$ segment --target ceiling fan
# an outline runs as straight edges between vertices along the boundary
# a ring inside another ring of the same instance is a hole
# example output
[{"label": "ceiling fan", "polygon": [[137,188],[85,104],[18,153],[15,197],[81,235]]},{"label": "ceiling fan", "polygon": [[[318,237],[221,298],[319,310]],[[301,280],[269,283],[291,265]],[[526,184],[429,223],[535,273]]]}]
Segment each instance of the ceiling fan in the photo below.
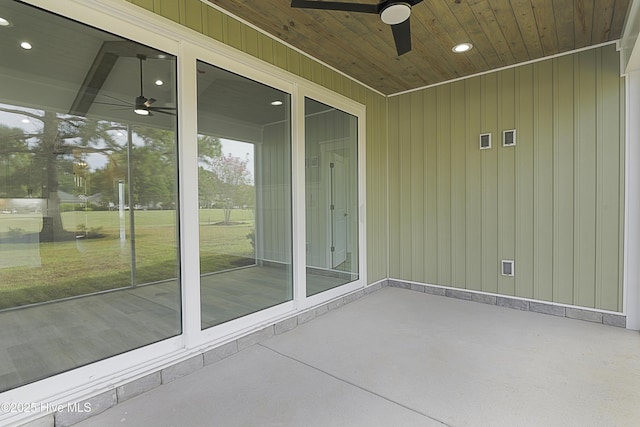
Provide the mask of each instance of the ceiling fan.
[{"label": "ceiling fan", "polygon": [[140,95],[136,97],[134,103],[132,104],[117,98],[105,94],[104,96],[120,102],[119,104],[106,102],[95,102],[96,104],[109,105],[123,107],[122,109],[128,109],[133,108],[133,110],[136,114],[144,116],[153,116],[152,112],[155,112],[164,114],[175,115],[176,107],[154,107],[151,105],[157,101],[155,98],[145,98],[143,90],[143,62],[147,59],[145,55],[137,54],[136,56],[139,60]]},{"label": "ceiling fan", "polygon": [[291,0],[291,7],[299,8],[333,10],[352,12],[371,13],[380,15],[382,21],[391,26],[398,55],[399,56],[403,55],[411,50],[410,17],[412,7],[424,0],[407,0],[403,1],[393,0],[386,0],[376,4],[351,3],[330,1],[304,0]]}]

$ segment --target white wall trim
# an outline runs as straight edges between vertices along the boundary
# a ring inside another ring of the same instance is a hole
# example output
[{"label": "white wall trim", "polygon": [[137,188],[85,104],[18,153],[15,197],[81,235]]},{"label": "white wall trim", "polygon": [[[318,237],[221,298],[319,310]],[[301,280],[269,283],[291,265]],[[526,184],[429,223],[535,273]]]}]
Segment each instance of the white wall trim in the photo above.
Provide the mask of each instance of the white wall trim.
[{"label": "white wall trim", "polygon": [[599,48],[605,46],[618,43],[618,40],[614,40],[582,48],[556,54],[514,64],[481,72],[437,83],[387,95],[388,97],[392,97],[402,95],[435,87],[460,81],[469,79],[480,76],[494,73],[544,61],[581,52]]},{"label": "white wall trim", "polygon": [[628,72],[625,79],[626,85],[626,118],[625,193],[625,214],[623,292],[624,311],[627,316],[627,327],[631,329],[640,330],[640,261],[640,211],[640,162],[640,122],[638,118],[640,114],[640,70]]}]

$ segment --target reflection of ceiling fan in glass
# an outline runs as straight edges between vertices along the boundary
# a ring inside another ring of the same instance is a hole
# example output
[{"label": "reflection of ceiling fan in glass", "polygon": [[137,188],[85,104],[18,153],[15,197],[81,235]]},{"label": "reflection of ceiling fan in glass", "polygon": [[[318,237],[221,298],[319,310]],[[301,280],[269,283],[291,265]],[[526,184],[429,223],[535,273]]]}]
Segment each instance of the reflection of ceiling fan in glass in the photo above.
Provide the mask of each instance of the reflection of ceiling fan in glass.
[{"label": "reflection of ceiling fan in glass", "polygon": [[173,115],[175,115],[176,107],[155,107],[151,105],[157,101],[153,98],[145,98],[143,90],[143,63],[146,59],[145,55],[138,54],[136,55],[139,60],[140,95],[135,98],[134,105],[125,101],[106,94],[103,96],[110,98],[119,102],[120,103],[104,102],[95,102],[96,104],[116,106],[124,110],[128,109],[132,109],[136,114],[146,116],[153,116],[152,112]]}]

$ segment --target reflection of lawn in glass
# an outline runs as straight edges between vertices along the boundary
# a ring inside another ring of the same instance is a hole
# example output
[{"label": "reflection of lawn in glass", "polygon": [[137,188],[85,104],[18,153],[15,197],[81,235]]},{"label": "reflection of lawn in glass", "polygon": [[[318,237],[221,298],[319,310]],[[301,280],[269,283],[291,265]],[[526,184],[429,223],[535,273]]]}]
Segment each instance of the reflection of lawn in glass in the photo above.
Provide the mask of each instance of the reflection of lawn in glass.
[{"label": "reflection of lawn in glass", "polygon": [[[76,240],[35,245],[26,243],[8,243],[4,240],[0,244],[0,255],[10,266],[12,259],[18,261],[29,255],[29,251],[39,251],[40,266],[21,266],[0,268],[0,309],[47,301],[99,291],[129,286],[131,282],[129,227],[129,212],[125,212],[126,232],[127,241],[120,242],[118,211],[102,212],[68,212],[63,214],[63,222],[66,230],[76,231],[86,224],[86,229],[105,236],[101,238]],[[175,211],[135,211],[136,246],[136,283],[141,284],[176,278],[177,273],[177,249],[175,227]],[[205,272],[225,270],[253,262],[253,250],[247,236],[253,227],[253,215],[251,211],[234,210],[231,217],[233,221],[241,224],[221,226],[207,225],[210,217],[212,223],[222,221],[223,211],[213,210],[203,210],[201,231],[204,251],[201,260]],[[42,223],[41,215],[7,215],[0,218],[0,239],[7,239],[11,233],[38,233]]]}]

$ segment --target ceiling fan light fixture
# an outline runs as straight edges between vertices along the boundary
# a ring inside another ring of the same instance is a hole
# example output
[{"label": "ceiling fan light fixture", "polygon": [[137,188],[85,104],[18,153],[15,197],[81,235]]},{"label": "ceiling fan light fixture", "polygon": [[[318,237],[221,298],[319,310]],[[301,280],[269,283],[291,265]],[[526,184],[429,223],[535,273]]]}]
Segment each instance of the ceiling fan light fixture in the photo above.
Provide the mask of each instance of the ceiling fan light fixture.
[{"label": "ceiling fan light fixture", "polygon": [[137,106],[134,108],[134,112],[139,115],[146,116],[150,115],[150,111],[146,108],[142,106]]},{"label": "ceiling fan light fixture", "polygon": [[470,43],[464,42],[466,43],[462,43],[455,45],[451,50],[455,53],[463,53],[468,51],[472,49],[473,45]]},{"label": "ceiling fan light fixture", "polygon": [[386,24],[390,25],[394,25],[399,24],[405,21],[410,17],[411,11],[411,7],[408,3],[400,2],[391,4],[382,10],[380,14],[381,20]]}]

